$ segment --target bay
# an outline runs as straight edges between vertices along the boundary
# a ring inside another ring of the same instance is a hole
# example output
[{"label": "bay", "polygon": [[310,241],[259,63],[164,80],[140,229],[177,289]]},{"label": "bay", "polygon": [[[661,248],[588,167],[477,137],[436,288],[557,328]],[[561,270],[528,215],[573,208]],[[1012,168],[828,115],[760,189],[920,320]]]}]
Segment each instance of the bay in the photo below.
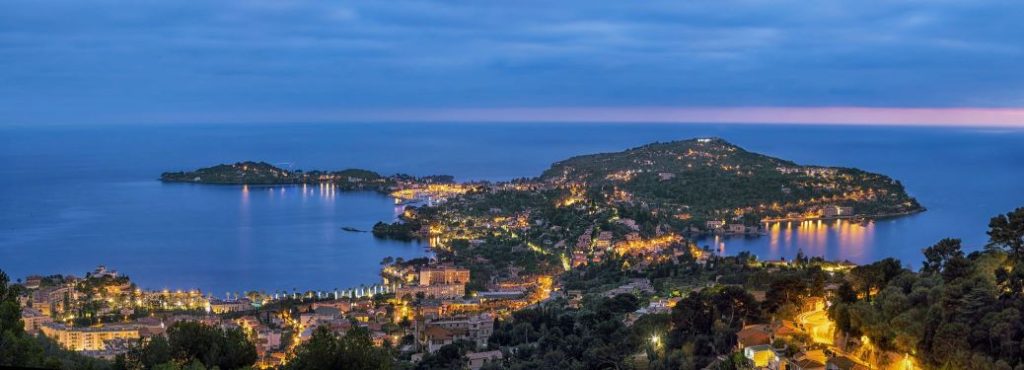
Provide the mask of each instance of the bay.
[{"label": "bay", "polygon": [[730,255],[747,249],[763,259],[791,258],[798,252],[863,263],[892,256],[915,268],[920,264],[920,250],[944,237],[962,237],[968,251],[984,247],[988,218],[1024,205],[1024,131],[1010,129],[797,125],[422,123],[296,124],[57,126],[33,127],[0,127],[0,268],[17,279],[32,274],[83,274],[102,264],[127,274],[145,288],[200,289],[216,294],[253,289],[266,291],[344,288],[377,282],[379,261],[386,256],[410,258],[426,254],[421,244],[376,240],[368,233],[342,232],[341,227],[368,229],[374,222],[393,220],[397,211],[389,198],[375,193],[339,193],[313,187],[253,187],[164,184],[156,180],[161,172],[246,160],[260,160],[291,168],[312,169],[366,168],[383,173],[450,174],[461,180],[501,180],[536,176],[553,162],[578,154],[617,151],[651,142],[701,137],[721,137],[746,149],[806,164],[855,167],[895,177],[929,210],[916,215],[866,224],[835,223],[779,225],[763,238],[707,238],[697,242]]}]

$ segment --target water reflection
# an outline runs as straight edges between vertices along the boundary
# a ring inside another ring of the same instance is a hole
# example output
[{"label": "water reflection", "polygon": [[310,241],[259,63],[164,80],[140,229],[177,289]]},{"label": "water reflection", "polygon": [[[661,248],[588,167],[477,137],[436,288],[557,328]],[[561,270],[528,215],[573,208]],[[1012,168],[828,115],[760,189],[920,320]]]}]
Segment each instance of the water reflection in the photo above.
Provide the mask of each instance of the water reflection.
[{"label": "water reflection", "polygon": [[765,234],[759,237],[741,236],[710,236],[698,240],[698,244],[705,245],[721,254],[728,254],[746,250],[750,251],[762,259],[791,258],[801,249],[807,256],[823,256],[830,259],[839,259],[860,260],[865,256],[865,252],[874,242],[875,222],[859,222],[844,220],[812,220],[814,221],[768,223],[764,225]]}]

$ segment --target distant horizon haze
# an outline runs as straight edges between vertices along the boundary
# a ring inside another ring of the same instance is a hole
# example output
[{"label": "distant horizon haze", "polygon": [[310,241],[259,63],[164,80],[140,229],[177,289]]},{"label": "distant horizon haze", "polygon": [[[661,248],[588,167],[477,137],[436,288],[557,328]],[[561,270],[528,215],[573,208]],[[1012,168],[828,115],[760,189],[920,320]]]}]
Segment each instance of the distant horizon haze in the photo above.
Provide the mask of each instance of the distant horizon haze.
[{"label": "distant horizon haze", "polygon": [[444,108],[307,110],[303,111],[250,110],[244,113],[217,113],[207,112],[159,114],[148,118],[98,114],[74,122],[48,121],[40,122],[8,120],[0,114],[0,126],[39,126],[179,124],[183,125],[200,124],[372,123],[595,123],[723,124],[814,125],[891,126],[1024,128],[1024,108],[960,107],[867,107],[845,106],[806,107],[660,107],[522,107]]}]

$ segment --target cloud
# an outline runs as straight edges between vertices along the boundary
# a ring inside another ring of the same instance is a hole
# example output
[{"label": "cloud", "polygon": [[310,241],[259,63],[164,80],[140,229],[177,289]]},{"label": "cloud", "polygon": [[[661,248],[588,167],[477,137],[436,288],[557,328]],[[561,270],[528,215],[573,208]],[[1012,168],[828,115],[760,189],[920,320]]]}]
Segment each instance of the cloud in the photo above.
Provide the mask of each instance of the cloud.
[{"label": "cloud", "polygon": [[368,2],[269,0],[229,2],[139,1],[7,0],[0,16],[0,122],[152,121],[173,113],[201,118],[270,110],[284,115],[338,109],[428,109],[527,107],[826,107],[830,106],[1010,108],[1024,106],[1023,29],[1017,23],[1024,15],[1024,3],[1001,1],[814,1],[778,0],[607,2],[582,1]]}]

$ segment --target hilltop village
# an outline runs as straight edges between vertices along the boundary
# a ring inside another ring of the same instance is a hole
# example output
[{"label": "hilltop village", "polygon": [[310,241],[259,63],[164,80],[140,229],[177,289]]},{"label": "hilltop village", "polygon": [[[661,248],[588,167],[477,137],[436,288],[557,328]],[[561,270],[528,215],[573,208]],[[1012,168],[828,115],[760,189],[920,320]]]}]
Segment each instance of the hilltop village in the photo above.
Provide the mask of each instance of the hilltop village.
[{"label": "hilltop village", "polygon": [[[136,287],[129,278],[102,267],[83,276],[31,276],[5,287],[21,313],[24,332],[60,345],[47,347],[41,358],[68,364],[123,368],[338,368],[480,368],[887,369],[937,368],[951,363],[976,368],[1024,366],[1008,351],[975,346],[972,352],[943,353],[949,324],[965,325],[988,316],[963,318],[960,311],[943,313],[949,321],[915,320],[956,285],[996,275],[994,266],[1014,266],[1014,248],[964,255],[957,240],[945,240],[925,250],[926,268],[915,273],[891,258],[864,267],[799,254],[788,260],[760,260],[746,252],[727,257],[691,241],[701,233],[759,233],[766,223],[840,218],[863,219],[898,216],[923,210],[894,179],[853,169],[805,166],[748,152],[720,139],[696,139],[654,144],[618,153],[578,157],[557,163],[538,178],[498,183],[457,183],[446,177],[381,176],[365,171],[293,172],[251,162],[163,176],[164,181],[254,185],[300,184],[385,192],[405,207],[399,221],[374,225],[375,237],[426,241],[435,255],[411,260],[385,258],[378,285],[339,291],[247,292],[218,298],[196,291],[149,291]],[[218,345],[218,353],[186,344],[197,334]],[[983,313],[1011,315],[1008,300]],[[1013,234],[1003,233],[992,244],[1014,246]],[[1015,327],[1001,334],[1020,339],[1024,329]],[[1008,284],[1016,278],[1006,277],[991,284]],[[963,339],[983,344],[985,336]]]}]

